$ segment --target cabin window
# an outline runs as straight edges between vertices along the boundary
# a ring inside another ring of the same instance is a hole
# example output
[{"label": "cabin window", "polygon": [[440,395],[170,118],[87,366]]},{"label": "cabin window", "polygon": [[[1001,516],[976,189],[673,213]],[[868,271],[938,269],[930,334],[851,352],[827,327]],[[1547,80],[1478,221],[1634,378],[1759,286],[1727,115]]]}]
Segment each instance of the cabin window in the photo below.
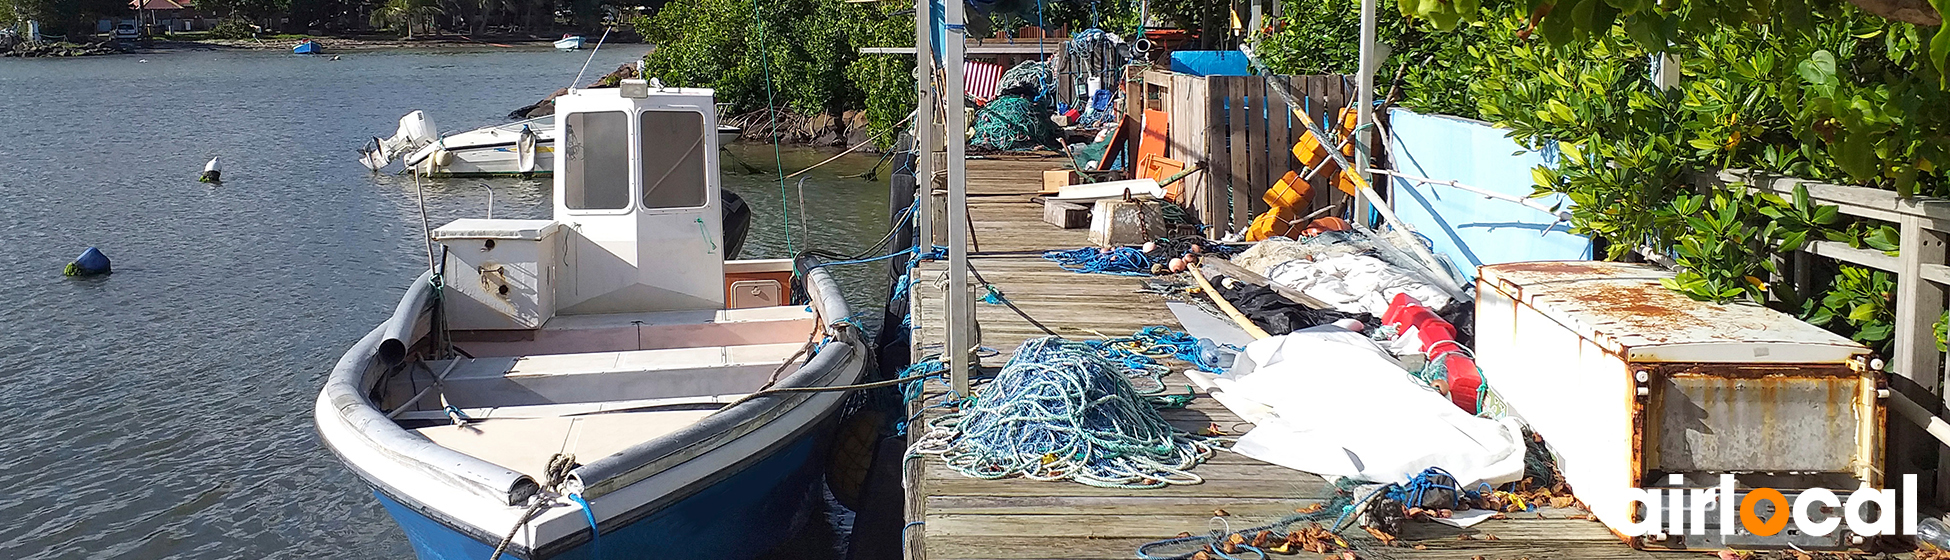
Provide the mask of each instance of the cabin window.
[{"label": "cabin window", "polygon": [[562,173],[566,208],[574,210],[616,210],[629,208],[629,167],[628,116],[624,111],[569,114],[565,119],[563,144],[565,151]]},{"label": "cabin window", "polygon": [[645,111],[640,116],[640,136],[642,143],[643,206],[650,209],[700,207],[707,203],[706,134],[716,131],[705,132],[701,113],[683,111]]}]

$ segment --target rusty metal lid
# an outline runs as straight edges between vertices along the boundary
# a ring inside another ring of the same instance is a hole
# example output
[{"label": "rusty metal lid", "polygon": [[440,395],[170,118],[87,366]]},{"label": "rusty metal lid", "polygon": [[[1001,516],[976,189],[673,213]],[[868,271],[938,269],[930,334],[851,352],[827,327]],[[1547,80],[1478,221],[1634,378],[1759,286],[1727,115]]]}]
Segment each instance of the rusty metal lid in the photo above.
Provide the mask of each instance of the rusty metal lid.
[{"label": "rusty metal lid", "polygon": [[[1595,261],[1540,261],[1482,266],[1479,273],[1479,298],[1501,295],[1528,306],[1613,353],[1621,353],[1633,361],[1710,362],[1767,362],[1832,363],[1870,352],[1867,347],[1781,312],[1751,303],[1725,304],[1696,301],[1659,283],[1675,274],[1651,265]],[[1479,302],[1479,314],[1491,308]],[[1527,328],[1521,320],[1517,328]]]}]

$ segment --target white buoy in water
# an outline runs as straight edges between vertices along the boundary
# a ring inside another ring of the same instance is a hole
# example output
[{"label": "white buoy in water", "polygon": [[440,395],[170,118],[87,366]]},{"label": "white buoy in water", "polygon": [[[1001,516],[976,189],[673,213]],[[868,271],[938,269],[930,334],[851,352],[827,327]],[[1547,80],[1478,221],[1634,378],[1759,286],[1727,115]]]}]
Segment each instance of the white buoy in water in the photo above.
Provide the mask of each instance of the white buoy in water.
[{"label": "white buoy in water", "polygon": [[200,178],[200,182],[211,183],[221,183],[220,177],[222,170],[219,157],[213,157],[206,165],[204,170]]}]

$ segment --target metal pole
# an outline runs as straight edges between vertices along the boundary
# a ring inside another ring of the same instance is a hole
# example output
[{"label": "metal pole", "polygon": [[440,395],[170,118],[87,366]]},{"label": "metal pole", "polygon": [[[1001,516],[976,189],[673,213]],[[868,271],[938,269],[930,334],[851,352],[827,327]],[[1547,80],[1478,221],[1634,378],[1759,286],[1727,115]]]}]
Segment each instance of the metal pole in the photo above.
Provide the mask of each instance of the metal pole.
[{"label": "metal pole", "polygon": [[931,0],[915,0],[915,75],[918,99],[914,130],[916,157],[914,166],[917,188],[917,204],[914,217],[918,240],[916,245],[922,253],[932,251],[934,240],[932,194],[934,180],[934,99],[932,94],[933,60],[931,4]]},{"label": "metal pole", "polygon": [[967,239],[966,174],[965,153],[967,118],[964,108],[964,85],[963,66],[965,42],[963,1],[947,0],[946,24],[950,32],[944,36],[944,67],[946,78],[942,93],[946,107],[946,125],[945,129],[948,193],[948,223],[949,273],[946,353],[949,357],[949,369],[954,390],[963,398],[969,395],[969,377],[971,351],[978,343],[969,339],[973,317],[972,293],[967,284]]},{"label": "metal pole", "polygon": [[[1380,61],[1375,60],[1376,40],[1376,0],[1362,0],[1359,39],[1359,58],[1357,82],[1357,128],[1355,132],[1355,150],[1354,171],[1365,178],[1368,171],[1373,133],[1373,95],[1376,66]],[[1356,222],[1364,226],[1371,226],[1369,205],[1378,201],[1369,200],[1365,191],[1357,191],[1354,209]],[[1334,114],[1328,118],[1338,119]]]}]

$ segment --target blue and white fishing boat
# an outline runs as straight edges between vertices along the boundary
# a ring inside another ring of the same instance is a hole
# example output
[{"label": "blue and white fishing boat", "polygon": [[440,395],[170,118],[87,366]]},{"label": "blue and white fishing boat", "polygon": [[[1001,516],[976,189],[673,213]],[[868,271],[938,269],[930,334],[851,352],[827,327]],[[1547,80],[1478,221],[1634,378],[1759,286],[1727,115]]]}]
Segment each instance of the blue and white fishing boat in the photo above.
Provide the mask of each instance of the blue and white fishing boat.
[{"label": "blue and white fishing boat", "polygon": [[392,315],[343,354],[316,400],[315,419],[322,441],[372,488],[423,559],[484,559],[502,547],[506,558],[751,558],[778,544],[805,516],[845,393],[827,388],[859,382],[868,366],[866,348],[832,277],[806,260],[797,263],[809,304],[793,304],[793,261],[733,260],[742,234],[723,209],[711,90],[652,88],[638,79],[620,88],[573,90],[558,99],[553,220],[461,219],[430,232],[440,264],[413,282]]},{"label": "blue and white fishing boat", "polygon": [[318,54],[322,52],[322,46],[314,40],[305,40],[293,48],[293,54]]},{"label": "blue and white fishing boat", "polygon": [[583,36],[570,34],[566,34],[552,44],[559,50],[579,50],[585,45],[585,39]]}]

